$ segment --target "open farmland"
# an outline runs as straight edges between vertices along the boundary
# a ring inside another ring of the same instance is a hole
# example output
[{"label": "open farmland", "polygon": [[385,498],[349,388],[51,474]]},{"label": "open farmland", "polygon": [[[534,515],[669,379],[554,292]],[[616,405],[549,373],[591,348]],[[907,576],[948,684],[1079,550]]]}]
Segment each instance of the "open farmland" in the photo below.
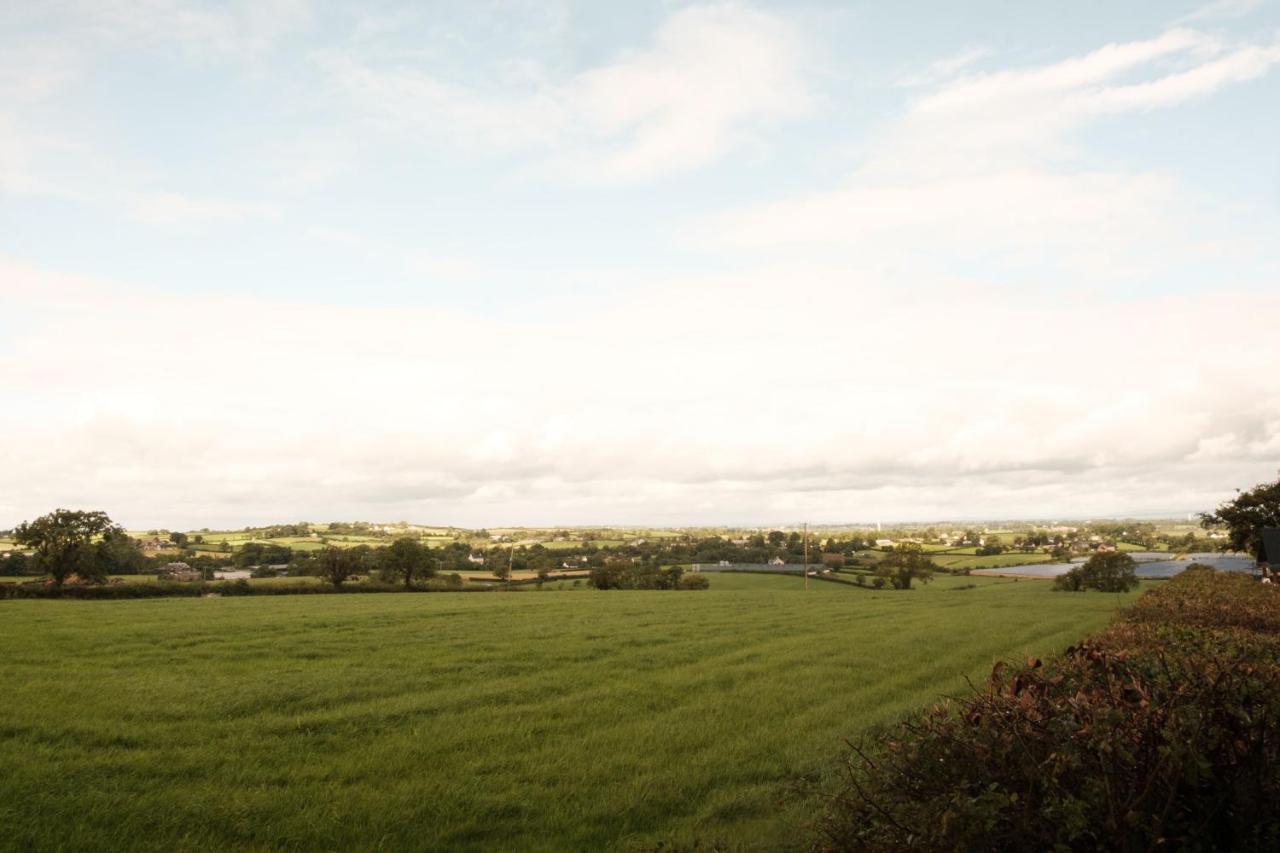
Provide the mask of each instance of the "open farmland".
[{"label": "open farmland", "polygon": [[821,777],[845,738],[886,723],[985,674],[996,657],[1051,653],[1107,623],[1126,595],[1054,594],[1047,583],[950,577],[910,592],[879,592],[814,581],[806,595],[795,577],[716,576],[707,592],[548,592],[138,600],[134,601],[1,601],[0,736],[0,847],[178,849],[200,848],[417,849],[592,849],[706,839],[737,847],[779,848],[804,843],[790,823],[803,817],[802,806],[777,804],[798,780]]}]

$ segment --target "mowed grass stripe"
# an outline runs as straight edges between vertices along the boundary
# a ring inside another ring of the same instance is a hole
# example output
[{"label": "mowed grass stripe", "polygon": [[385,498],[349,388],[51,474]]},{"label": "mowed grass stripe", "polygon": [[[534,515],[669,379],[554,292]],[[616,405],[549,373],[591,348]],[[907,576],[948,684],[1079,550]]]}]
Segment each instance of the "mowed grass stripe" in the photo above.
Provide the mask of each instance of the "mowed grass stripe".
[{"label": "mowed grass stripe", "polygon": [[824,774],[842,741],[980,679],[997,657],[1051,653],[1107,622],[1119,600],[1114,596],[1052,593],[1048,584],[969,579],[977,588],[957,590],[958,578],[909,592],[878,592],[815,582],[806,595],[797,578],[737,577],[706,592],[552,592],[110,601],[17,601],[0,603],[0,684],[0,804],[1,846],[82,849],[318,848],[587,849],[706,837],[746,848],[776,848],[803,843],[791,824],[804,816],[802,806],[777,804],[795,780]]}]

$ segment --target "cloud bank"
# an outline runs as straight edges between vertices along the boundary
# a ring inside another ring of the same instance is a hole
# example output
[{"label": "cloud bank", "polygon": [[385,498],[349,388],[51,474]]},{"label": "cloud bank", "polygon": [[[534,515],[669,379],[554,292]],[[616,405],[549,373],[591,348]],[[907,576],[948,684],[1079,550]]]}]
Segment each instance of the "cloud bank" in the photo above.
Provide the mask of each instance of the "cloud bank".
[{"label": "cloud bank", "polygon": [[843,273],[822,270],[664,283],[636,298],[553,324],[505,322],[433,310],[359,309],[205,297],[172,297],[40,273],[6,261],[6,298],[24,319],[0,360],[11,405],[0,420],[5,437],[0,468],[17,488],[0,497],[0,517],[24,516],[52,503],[102,504],[141,522],[352,516],[485,523],[764,521],[1192,510],[1209,505],[1229,486],[1258,480],[1280,457],[1280,399],[1268,372],[1247,367],[1280,363],[1273,318],[1280,315],[1280,294],[1243,292],[1129,301],[1100,297],[1070,302],[1019,300],[963,283],[897,294],[863,290]]}]

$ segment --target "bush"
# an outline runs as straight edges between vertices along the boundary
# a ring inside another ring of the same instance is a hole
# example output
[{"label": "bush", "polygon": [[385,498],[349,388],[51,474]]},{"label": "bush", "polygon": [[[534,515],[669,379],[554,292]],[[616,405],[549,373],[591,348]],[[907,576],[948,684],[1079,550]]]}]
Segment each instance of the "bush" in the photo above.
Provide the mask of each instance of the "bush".
[{"label": "bush", "polygon": [[596,589],[679,589],[684,570],[681,566],[662,568],[655,566],[636,565],[624,560],[614,560],[603,566],[592,568],[589,581]]},{"label": "bush", "polygon": [[1138,581],[1135,575],[1135,563],[1129,555],[1121,552],[1098,552],[1082,565],[1072,569],[1055,579],[1055,589],[1070,591],[1098,590],[1104,592],[1125,592],[1137,587]]},{"label": "bush", "polygon": [[896,589],[910,589],[914,580],[919,580],[923,583],[928,583],[937,567],[918,547],[912,548],[904,546],[881,560],[877,567],[877,575],[885,579]]},{"label": "bush", "polygon": [[696,590],[704,590],[709,588],[710,584],[709,578],[705,575],[701,574],[691,574],[685,576],[679,581],[679,589]]},{"label": "bush", "polygon": [[1034,659],[1016,667],[997,665],[984,689],[965,700],[945,702],[910,719],[882,737],[874,750],[854,749],[842,767],[842,786],[830,799],[820,826],[822,849],[837,850],[1104,850],[1271,850],[1280,833],[1280,743],[1280,591],[1242,576],[1195,570],[1184,573],[1148,593],[1112,627],[1046,664]]}]

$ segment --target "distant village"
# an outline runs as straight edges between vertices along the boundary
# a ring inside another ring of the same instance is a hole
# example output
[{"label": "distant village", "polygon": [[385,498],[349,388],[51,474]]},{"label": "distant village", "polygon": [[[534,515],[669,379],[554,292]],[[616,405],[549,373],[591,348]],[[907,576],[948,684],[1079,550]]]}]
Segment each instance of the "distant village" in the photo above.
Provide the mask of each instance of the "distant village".
[{"label": "distant village", "polygon": [[[130,531],[127,546],[116,547],[109,557],[111,575],[151,574],[174,581],[234,580],[307,574],[312,554],[333,545],[368,555],[398,539],[411,538],[429,548],[438,571],[501,577],[587,571],[617,561],[648,565],[745,564],[780,566],[808,562],[833,568],[875,560],[877,555],[903,548],[926,549],[937,561],[977,566],[983,558],[1039,562],[1114,550],[1151,550],[1181,552],[1222,550],[1226,536],[1224,532],[1203,529],[1193,521],[1171,520],[1160,522],[1095,521],[1045,524],[1005,523],[975,526],[909,525],[863,527],[793,526],[772,529],[538,528],[467,529],[406,524],[340,523],[316,524],[304,522],[227,531]],[[0,575],[37,574],[29,555],[11,541],[9,532],[0,531]]]}]

